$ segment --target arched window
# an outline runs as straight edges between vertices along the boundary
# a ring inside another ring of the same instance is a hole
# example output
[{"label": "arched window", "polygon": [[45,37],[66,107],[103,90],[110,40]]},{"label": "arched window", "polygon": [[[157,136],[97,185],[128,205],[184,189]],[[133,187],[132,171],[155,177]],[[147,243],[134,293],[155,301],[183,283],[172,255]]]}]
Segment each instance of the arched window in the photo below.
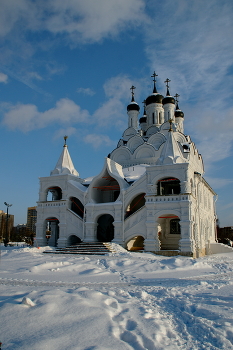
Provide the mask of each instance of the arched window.
[{"label": "arched window", "polygon": [[157,188],[157,194],[160,195],[169,195],[180,194],[180,180],[176,178],[172,178],[172,177],[170,178],[165,178],[158,181]]},{"label": "arched window", "polygon": [[171,219],[170,222],[170,234],[180,234],[181,232],[180,225],[179,221],[180,223],[180,219]]},{"label": "arched window", "polygon": [[[60,187],[57,187],[56,186],[48,188],[48,194],[47,201],[51,201],[60,200],[62,199],[62,191]],[[49,195],[50,193],[50,197]]]}]

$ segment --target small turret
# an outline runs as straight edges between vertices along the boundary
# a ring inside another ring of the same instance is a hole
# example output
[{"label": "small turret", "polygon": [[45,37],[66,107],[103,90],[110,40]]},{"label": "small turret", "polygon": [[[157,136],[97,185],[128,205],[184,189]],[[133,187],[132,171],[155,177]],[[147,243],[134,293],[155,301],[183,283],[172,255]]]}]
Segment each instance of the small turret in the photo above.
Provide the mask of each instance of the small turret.
[{"label": "small turret", "polygon": [[170,120],[170,119],[174,120],[174,113],[175,105],[175,101],[174,97],[170,95],[169,86],[170,79],[166,79],[164,83],[166,84],[167,88],[167,92],[166,97],[162,100],[164,111],[164,121],[166,122]]},{"label": "small turret", "polygon": [[137,88],[133,86],[130,88],[132,95],[131,103],[127,106],[127,113],[129,118],[128,119],[128,126],[129,128],[132,127],[136,129],[138,129],[138,117],[140,109],[139,105],[135,102],[134,97],[134,89]]},{"label": "small turret", "polygon": [[177,124],[177,130],[183,133],[184,131],[183,122],[184,118],[184,114],[182,110],[180,110],[178,103],[178,99],[179,95],[177,94],[175,95],[176,103],[175,117],[175,121]]},{"label": "small turret", "polygon": [[159,126],[160,125],[164,122],[164,116],[162,104],[163,96],[159,93],[157,92],[156,83],[156,78],[158,75],[154,72],[151,77],[153,78],[154,85],[153,92],[145,101],[147,118],[147,127],[149,127],[153,125]]},{"label": "small turret", "polygon": [[147,125],[147,117],[145,107],[146,102],[145,100],[143,101],[144,105],[144,110],[143,117],[140,118],[139,121],[140,126],[143,133],[146,131]]}]

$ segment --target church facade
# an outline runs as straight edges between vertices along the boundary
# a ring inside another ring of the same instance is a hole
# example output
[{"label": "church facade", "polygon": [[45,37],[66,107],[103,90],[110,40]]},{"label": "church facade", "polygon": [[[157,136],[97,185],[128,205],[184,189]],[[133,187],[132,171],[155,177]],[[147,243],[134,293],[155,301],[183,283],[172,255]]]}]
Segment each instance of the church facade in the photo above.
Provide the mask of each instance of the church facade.
[{"label": "church facade", "polygon": [[66,137],[61,155],[54,169],[48,177],[40,178],[40,187],[39,200],[37,206],[37,230],[36,239],[40,246],[48,244],[54,246],[63,247],[82,242],[115,242],[131,250],[138,250],[143,249],[158,254],[173,255],[178,254],[186,256],[198,257],[207,254],[209,245],[216,242],[216,217],[215,206],[216,194],[208,184],[203,177],[204,169],[202,158],[191,139],[184,132],[184,114],[178,106],[178,95],[171,96],[169,89],[169,79],[165,81],[167,88],[167,93],[165,97],[158,93],[156,87],[156,73],[153,74],[154,88],[152,94],[148,96],[144,102],[144,114],[139,119],[140,109],[134,98],[134,89],[132,85],[132,99],[127,107],[128,121],[128,127],[124,132],[116,147],[106,158],[101,173],[92,178],[82,179],[76,170],[71,159],[66,142]]}]

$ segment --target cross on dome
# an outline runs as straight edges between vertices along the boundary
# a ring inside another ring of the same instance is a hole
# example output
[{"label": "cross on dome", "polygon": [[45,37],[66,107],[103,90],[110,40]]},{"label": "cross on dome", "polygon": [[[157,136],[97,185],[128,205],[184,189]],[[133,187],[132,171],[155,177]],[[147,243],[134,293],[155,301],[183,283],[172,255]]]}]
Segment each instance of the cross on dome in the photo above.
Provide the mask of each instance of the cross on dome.
[{"label": "cross on dome", "polygon": [[156,77],[158,76],[155,72],[155,70],[151,77],[153,78],[154,86],[153,93],[157,93],[156,84]]},{"label": "cross on dome", "polygon": [[180,96],[177,92],[175,95],[176,96],[174,96],[177,103],[179,102],[178,99]]},{"label": "cross on dome", "polygon": [[132,98],[131,102],[134,102],[134,91],[136,88],[136,87],[132,85],[133,86],[129,89],[131,90]]},{"label": "cross on dome", "polygon": [[164,82],[166,84],[167,90],[167,96],[170,96],[169,87],[169,83],[171,80],[167,78]]},{"label": "cross on dome", "polygon": [[176,105],[176,109],[179,109],[178,102],[180,101],[178,99],[180,95],[177,93],[176,93],[174,97],[175,97]]}]

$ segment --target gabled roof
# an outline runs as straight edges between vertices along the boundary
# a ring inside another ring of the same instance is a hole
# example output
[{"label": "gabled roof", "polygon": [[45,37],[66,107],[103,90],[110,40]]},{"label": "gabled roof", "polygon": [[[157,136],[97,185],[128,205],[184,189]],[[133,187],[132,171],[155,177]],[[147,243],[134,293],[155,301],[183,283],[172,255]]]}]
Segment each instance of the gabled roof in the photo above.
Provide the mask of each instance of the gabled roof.
[{"label": "gabled roof", "polygon": [[160,156],[156,163],[156,165],[176,164],[177,163],[185,163],[187,162],[185,158],[184,158],[177,142],[174,136],[174,133],[170,127],[169,133],[168,131],[167,139],[165,142]]}]

